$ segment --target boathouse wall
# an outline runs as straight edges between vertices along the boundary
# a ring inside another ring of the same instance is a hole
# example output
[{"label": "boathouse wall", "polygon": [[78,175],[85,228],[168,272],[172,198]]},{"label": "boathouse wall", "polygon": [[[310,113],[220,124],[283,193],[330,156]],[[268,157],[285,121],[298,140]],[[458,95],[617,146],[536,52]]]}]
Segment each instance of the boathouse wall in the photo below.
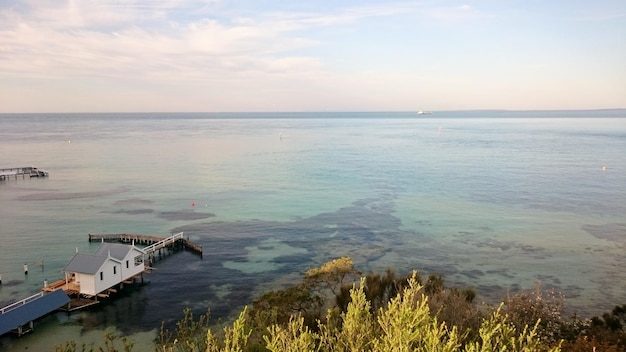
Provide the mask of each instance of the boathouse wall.
[{"label": "boathouse wall", "polygon": [[80,288],[80,293],[88,294],[91,295],[95,295],[96,293],[95,283],[94,279],[94,275],[82,273],[75,273],[75,279]]},{"label": "boathouse wall", "polygon": [[[97,273],[94,275],[93,280],[95,287],[95,292],[89,294],[95,295],[96,294],[104,291],[111,287],[116,285],[123,281],[122,277],[122,273],[120,269],[120,262],[112,258],[108,258]],[[81,293],[87,293],[83,289],[81,284]]]},{"label": "boathouse wall", "polygon": [[120,267],[121,281],[127,280],[140,274],[145,271],[144,260],[143,262],[144,253],[135,247],[133,247],[129,253],[122,259],[120,263]]}]

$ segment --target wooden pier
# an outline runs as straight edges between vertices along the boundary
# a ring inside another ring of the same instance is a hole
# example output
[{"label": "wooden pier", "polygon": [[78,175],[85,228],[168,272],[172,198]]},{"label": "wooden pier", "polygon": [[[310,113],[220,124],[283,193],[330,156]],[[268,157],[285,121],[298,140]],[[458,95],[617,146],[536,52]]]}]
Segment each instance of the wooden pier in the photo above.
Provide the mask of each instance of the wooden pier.
[{"label": "wooden pier", "polygon": [[89,242],[99,241],[112,242],[131,243],[145,245],[147,246],[143,250],[149,255],[164,248],[175,248],[176,246],[180,246],[202,257],[203,253],[203,249],[201,245],[192,242],[184,237],[182,232],[166,238],[154,235],[138,234],[89,234]]},{"label": "wooden pier", "polygon": [[46,177],[50,174],[47,171],[33,167],[19,167],[17,168],[6,168],[0,169],[0,181],[5,180],[12,178],[18,179],[20,175],[22,179],[36,177]]}]

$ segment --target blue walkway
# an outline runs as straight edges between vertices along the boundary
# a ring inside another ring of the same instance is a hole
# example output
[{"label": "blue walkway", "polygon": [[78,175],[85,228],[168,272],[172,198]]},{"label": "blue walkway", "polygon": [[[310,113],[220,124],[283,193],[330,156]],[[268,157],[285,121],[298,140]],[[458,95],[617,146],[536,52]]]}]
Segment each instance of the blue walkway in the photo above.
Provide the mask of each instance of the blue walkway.
[{"label": "blue walkway", "polygon": [[70,298],[61,289],[50,293],[41,293],[30,297],[0,309],[0,335],[1,335],[24,326],[37,319],[65,305],[70,302]]}]

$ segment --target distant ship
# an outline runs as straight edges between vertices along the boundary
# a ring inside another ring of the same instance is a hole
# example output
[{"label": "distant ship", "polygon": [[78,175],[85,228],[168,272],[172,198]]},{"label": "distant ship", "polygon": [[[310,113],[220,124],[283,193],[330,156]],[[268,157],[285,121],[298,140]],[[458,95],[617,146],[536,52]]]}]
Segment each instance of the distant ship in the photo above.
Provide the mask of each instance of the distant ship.
[{"label": "distant ship", "polygon": [[433,113],[430,111],[421,111],[421,110],[417,112],[418,115],[431,114]]}]

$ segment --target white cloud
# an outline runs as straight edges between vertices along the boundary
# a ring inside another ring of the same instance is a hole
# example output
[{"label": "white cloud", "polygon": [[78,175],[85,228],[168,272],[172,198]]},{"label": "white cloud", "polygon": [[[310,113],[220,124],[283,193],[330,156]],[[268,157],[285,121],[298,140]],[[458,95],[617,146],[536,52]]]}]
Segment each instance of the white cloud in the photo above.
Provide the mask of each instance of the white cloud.
[{"label": "white cloud", "polygon": [[453,22],[472,20],[480,19],[488,17],[486,13],[479,11],[470,5],[466,4],[460,6],[448,7],[435,7],[425,10],[428,17],[438,21]]},{"label": "white cloud", "polygon": [[[86,109],[91,103],[95,110],[108,109],[100,100],[104,94],[119,104],[108,108],[114,110],[140,110],[167,109],[168,104],[180,104],[169,110],[243,110],[266,109],[279,105],[287,109],[313,109],[324,100],[324,106],[387,109],[392,105],[399,109],[410,108],[417,95],[442,104],[451,101],[450,87],[455,85],[460,95],[476,98],[475,104],[481,104],[478,86],[464,87],[489,81],[489,77],[474,80],[472,72],[487,72],[482,64],[493,59],[473,52],[471,73],[461,61],[469,59],[455,37],[446,37],[447,31],[431,26],[425,32],[423,24],[464,25],[490,16],[472,5],[428,7],[432,2],[383,3],[330,10],[313,9],[317,4],[310,4],[311,12],[290,11],[281,4],[266,11],[251,8],[239,9],[236,4],[214,0],[201,1],[187,0],[28,0],[0,6],[0,100],[0,111],[11,103],[30,108],[22,95],[58,111],[81,95],[81,104],[71,105],[71,109]],[[410,47],[429,47],[429,55],[414,55]],[[379,38],[389,39],[389,43],[371,42],[367,35],[373,33]],[[394,36],[386,37],[385,29],[392,27]],[[340,42],[334,35],[347,38],[352,41]],[[406,56],[400,61],[394,49]],[[502,70],[500,76],[515,77]],[[361,60],[358,65],[351,65],[352,60]],[[455,77],[445,76],[452,70]],[[415,102],[419,106],[431,105]]]},{"label": "white cloud", "polygon": [[626,12],[624,11],[619,12],[611,11],[592,11],[594,12],[575,15],[570,20],[579,21],[610,21],[619,19],[626,18]]},{"label": "white cloud", "polygon": [[182,6],[190,6],[186,1],[152,1],[150,6],[141,5],[136,1],[41,1],[37,0],[27,12],[21,14],[7,10],[2,11],[3,26],[0,32],[0,46],[4,60],[0,62],[0,73],[33,77],[54,78],[77,76],[109,77],[132,76],[159,79],[203,79],[257,68],[271,72],[290,70],[296,75],[311,69],[320,70],[322,66],[318,58],[283,54],[291,50],[319,45],[318,41],[291,34],[305,28],[352,22],[364,17],[391,14],[392,10],[379,11],[374,8],[359,8],[332,15],[297,13],[276,13],[262,14],[256,18],[237,17],[230,23],[204,17],[187,23],[172,19],[162,27],[142,26],[152,21],[167,19],[167,11]]}]

